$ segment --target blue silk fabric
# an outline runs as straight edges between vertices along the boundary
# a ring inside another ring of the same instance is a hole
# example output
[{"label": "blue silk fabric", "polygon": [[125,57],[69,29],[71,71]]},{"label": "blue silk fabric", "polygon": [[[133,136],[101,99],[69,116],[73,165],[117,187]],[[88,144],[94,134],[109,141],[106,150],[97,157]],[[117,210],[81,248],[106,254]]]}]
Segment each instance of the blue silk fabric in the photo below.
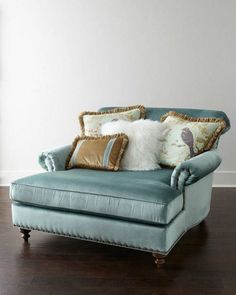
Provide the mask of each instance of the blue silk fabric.
[{"label": "blue silk fabric", "polygon": [[12,200],[29,205],[67,211],[87,213],[141,222],[160,224],[167,224],[183,209],[183,197],[181,193],[170,186],[170,180],[173,169],[160,169],[152,171],[121,171],[115,172],[84,169],[70,169],[72,170],[42,173],[17,180],[11,184],[11,196]]}]

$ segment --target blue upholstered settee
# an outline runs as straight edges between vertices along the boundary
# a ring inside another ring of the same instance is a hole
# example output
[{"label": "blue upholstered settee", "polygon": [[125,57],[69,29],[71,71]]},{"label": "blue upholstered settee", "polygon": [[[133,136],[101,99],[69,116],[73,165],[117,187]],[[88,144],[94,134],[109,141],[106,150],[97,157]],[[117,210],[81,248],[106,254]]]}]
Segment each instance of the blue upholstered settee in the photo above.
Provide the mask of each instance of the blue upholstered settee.
[{"label": "blue upholstered settee", "polygon": [[[151,171],[121,171],[115,172],[81,169],[65,170],[65,162],[71,146],[69,145],[64,147],[42,153],[39,158],[39,163],[47,172],[27,177],[14,181],[11,186],[12,212],[13,224],[19,227],[22,233],[22,237],[27,241],[31,230],[37,230],[59,235],[144,251],[153,253],[157,266],[165,262],[164,258],[183,235],[192,227],[198,224],[205,219],[209,212],[211,199],[213,171],[220,165],[221,159],[216,150],[206,152],[182,163],[174,169],[162,169]],[[175,110],[193,117],[216,117],[223,118],[227,125],[225,132],[230,128],[230,123],[225,113],[219,111],[187,109],[147,108],[146,117],[155,120],[159,120],[160,116],[171,110]]]}]

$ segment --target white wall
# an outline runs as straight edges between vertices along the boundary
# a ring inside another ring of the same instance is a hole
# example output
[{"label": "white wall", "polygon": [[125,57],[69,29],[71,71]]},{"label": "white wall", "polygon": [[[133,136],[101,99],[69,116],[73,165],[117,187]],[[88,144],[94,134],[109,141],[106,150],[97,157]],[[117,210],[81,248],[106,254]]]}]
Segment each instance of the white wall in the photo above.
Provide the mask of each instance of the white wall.
[{"label": "white wall", "polygon": [[13,179],[40,169],[37,163],[37,155],[41,150],[71,142],[78,130],[77,115],[84,110],[95,110],[101,106],[114,105],[144,104],[148,106],[187,107],[225,110],[231,120],[233,129],[222,138],[220,146],[223,162],[215,179],[216,184],[236,184],[236,115],[236,0],[231,0],[65,0],[0,0],[0,12],[1,94],[0,109],[1,113],[0,138],[0,173],[1,183],[7,183]]}]

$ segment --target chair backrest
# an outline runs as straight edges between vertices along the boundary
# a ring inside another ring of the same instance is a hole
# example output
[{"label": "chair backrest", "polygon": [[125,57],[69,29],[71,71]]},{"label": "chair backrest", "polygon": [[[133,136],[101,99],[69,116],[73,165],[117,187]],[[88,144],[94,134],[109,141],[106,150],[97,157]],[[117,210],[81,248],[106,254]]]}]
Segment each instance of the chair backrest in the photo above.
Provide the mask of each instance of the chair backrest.
[{"label": "chair backrest", "polygon": [[[166,113],[170,111],[174,111],[185,114],[188,116],[195,117],[211,117],[220,118],[224,119],[226,123],[226,127],[222,133],[226,133],[230,128],[230,121],[226,114],[222,111],[212,110],[196,109],[176,108],[159,108],[147,107],[146,110],[146,117],[147,119],[156,120],[160,120],[160,117]],[[110,110],[117,107],[104,107],[99,110],[99,111],[103,111]]]}]

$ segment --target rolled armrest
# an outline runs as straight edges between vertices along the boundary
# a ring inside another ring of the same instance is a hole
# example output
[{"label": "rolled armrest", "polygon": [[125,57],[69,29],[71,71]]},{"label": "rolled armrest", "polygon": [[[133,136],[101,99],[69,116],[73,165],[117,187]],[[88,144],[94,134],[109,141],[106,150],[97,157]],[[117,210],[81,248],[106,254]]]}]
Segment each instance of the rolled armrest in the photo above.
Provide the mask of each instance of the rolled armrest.
[{"label": "rolled armrest", "polygon": [[65,170],[65,165],[67,157],[69,154],[71,149],[71,145],[66,145],[68,146],[65,146],[53,149],[53,150],[42,152],[39,156],[38,162],[42,168],[50,172],[54,171]]},{"label": "rolled armrest", "polygon": [[211,151],[205,152],[197,156],[183,162],[178,165],[174,170],[171,177],[171,186],[183,192],[184,186],[189,185],[197,181],[213,171],[219,166],[221,162],[221,158],[218,154],[216,150]]}]

